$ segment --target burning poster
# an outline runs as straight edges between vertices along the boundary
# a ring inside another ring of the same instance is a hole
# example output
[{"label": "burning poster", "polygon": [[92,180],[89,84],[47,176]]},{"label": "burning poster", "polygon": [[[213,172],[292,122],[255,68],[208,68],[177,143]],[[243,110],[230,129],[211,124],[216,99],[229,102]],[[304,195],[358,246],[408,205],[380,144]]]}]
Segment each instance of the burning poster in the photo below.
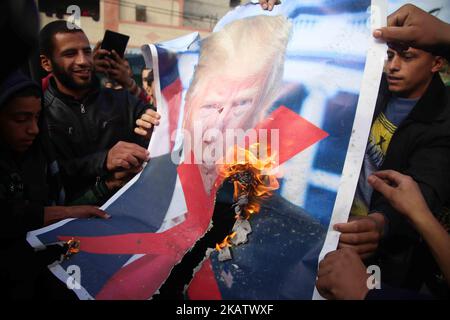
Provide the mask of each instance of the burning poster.
[{"label": "burning poster", "polygon": [[[30,233],[27,240],[36,247],[59,241],[71,241],[78,246],[70,258],[49,266],[53,273],[64,282],[75,281],[74,290],[80,299],[147,299],[177,292],[190,299],[313,299],[317,264],[321,256],[336,247],[338,236],[329,225],[347,220],[364,153],[381,75],[385,47],[371,37],[371,28],[380,26],[387,16],[384,1],[285,1],[271,13],[262,11],[258,5],[247,4],[232,11],[219,22],[213,34],[202,40],[195,34],[161,44],[144,46],[143,51],[147,64],[152,66],[155,74],[158,109],[162,116],[161,125],[155,129],[149,148],[152,157],[145,169],[102,207],[113,217],[108,220],[68,220]],[[79,277],[70,277],[75,267]]]}]

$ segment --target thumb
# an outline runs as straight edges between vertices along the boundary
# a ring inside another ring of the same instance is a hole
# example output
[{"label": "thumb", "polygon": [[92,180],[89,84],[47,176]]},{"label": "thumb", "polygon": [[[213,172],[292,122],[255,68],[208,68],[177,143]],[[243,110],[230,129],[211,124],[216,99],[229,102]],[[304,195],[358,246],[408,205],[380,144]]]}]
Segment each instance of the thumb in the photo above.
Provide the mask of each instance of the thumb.
[{"label": "thumb", "polygon": [[95,46],[93,50],[94,52],[98,50],[100,48],[102,41],[98,41]]},{"label": "thumb", "polygon": [[393,26],[391,27],[384,27],[377,29],[373,32],[373,36],[378,39],[381,39],[387,42],[399,42],[404,43],[409,45],[412,44],[416,31],[414,27],[399,27]]}]

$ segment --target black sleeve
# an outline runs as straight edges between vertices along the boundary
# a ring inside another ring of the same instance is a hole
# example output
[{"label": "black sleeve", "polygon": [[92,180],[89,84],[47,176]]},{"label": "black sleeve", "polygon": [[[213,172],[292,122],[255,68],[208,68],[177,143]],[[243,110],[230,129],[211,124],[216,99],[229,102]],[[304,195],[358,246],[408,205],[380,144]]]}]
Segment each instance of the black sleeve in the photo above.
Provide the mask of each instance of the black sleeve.
[{"label": "black sleeve", "polygon": [[[411,176],[417,182],[428,205],[432,211],[439,209],[446,201],[450,193],[450,153],[450,138],[449,133],[443,133],[430,136],[426,143],[419,148],[410,156],[406,170],[402,173]],[[394,209],[384,197],[375,191],[373,201],[371,204],[371,212],[380,212],[384,214],[388,221],[388,235],[405,236],[417,238],[417,234],[407,220]]]},{"label": "black sleeve", "polygon": [[71,206],[80,205],[95,205],[99,206],[103,205],[110,196],[114,193],[108,189],[104,180],[102,180],[88,188],[83,192],[82,192],[80,196],[69,202],[67,205]]},{"label": "black sleeve", "polygon": [[51,153],[53,158],[58,160],[58,164],[67,176],[72,177],[91,177],[103,176],[107,174],[105,163],[108,151],[109,150],[98,150],[97,152],[83,156],[76,157],[70,146],[69,141],[64,136],[62,132],[55,129],[52,130],[50,125],[46,122],[44,122],[46,130],[43,130],[42,135],[45,135],[47,143],[46,147]]},{"label": "black sleeve", "polygon": [[380,289],[373,289],[368,292],[364,300],[430,300],[434,297],[427,295],[416,292],[403,289],[390,287],[383,283],[382,283]]},{"label": "black sleeve", "polygon": [[108,154],[108,150],[102,150],[95,153],[87,155],[82,157],[72,158],[64,160],[59,160],[59,162],[64,171],[67,176],[72,177],[76,176],[83,177],[90,177],[103,176],[107,174],[105,163]]},{"label": "black sleeve", "polygon": [[18,238],[26,235],[27,232],[43,227],[44,223],[44,208],[41,204],[28,203],[30,204],[22,203],[13,203],[4,200],[0,200],[0,204],[5,213],[2,218],[4,227],[0,237],[2,240]]}]

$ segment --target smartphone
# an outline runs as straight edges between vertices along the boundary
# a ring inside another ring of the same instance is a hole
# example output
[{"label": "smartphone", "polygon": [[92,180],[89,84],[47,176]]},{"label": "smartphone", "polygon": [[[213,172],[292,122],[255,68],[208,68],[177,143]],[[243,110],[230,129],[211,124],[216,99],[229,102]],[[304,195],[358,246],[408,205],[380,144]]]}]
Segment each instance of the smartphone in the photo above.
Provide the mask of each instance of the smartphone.
[{"label": "smartphone", "polygon": [[110,30],[106,30],[105,33],[104,37],[102,41],[101,48],[110,51],[114,50],[122,59],[124,56],[125,50],[127,46],[127,44],[129,40],[129,36],[124,34],[118,33]]}]

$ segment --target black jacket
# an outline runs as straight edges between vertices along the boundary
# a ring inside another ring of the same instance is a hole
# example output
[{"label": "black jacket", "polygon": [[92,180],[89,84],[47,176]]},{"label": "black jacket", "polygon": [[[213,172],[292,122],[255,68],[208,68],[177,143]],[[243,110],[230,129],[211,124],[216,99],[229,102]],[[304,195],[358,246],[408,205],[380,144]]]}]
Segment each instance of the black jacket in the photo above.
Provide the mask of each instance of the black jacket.
[{"label": "black jacket", "polygon": [[46,120],[50,139],[55,149],[57,158],[60,165],[68,202],[78,197],[85,190],[107,175],[106,166],[107,153],[117,142],[122,141],[136,143],[144,147],[148,147],[148,141],[134,133],[135,121],[151,106],[145,104],[125,90],[114,90],[100,87],[98,80],[95,81],[95,86],[82,101],[78,101],[72,97],[63,94],[57,90],[55,82],[51,78],[49,87],[44,96],[44,113]]},{"label": "black jacket", "polygon": [[59,285],[50,275],[46,266],[57,260],[63,251],[60,246],[53,246],[49,249],[36,252],[28,244],[25,239],[27,232],[44,226],[44,207],[54,204],[59,204],[61,187],[58,177],[57,167],[46,140],[40,135],[35,141],[28,151],[21,155],[14,154],[6,145],[0,143],[0,205],[2,216],[2,231],[0,235],[1,244],[0,253],[2,260],[0,267],[0,280],[2,284],[1,299],[38,299],[54,297],[61,299],[70,298],[71,294],[64,287]]},{"label": "black jacket", "polygon": [[[445,87],[439,75],[436,74],[425,93],[419,100],[407,118],[403,121],[395,132],[389,146],[383,163],[380,170],[392,169],[413,177],[418,183],[423,194],[431,210],[435,212],[440,209],[450,196],[450,88]],[[394,286],[407,287],[416,289],[421,281],[419,274],[424,274],[425,260],[432,260],[430,255],[424,251],[425,247],[422,240],[414,229],[403,216],[396,212],[379,192],[374,192],[371,199],[370,212],[382,212],[388,220],[386,233],[380,247],[380,261],[385,278],[382,280]],[[386,108],[391,95],[388,90],[387,83],[383,77],[373,120]]]},{"label": "black jacket", "polygon": [[3,214],[2,217],[2,223],[4,227],[0,237],[3,247],[8,246],[16,241],[25,239],[26,232],[42,227],[44,223],[44,207],[51,204],[52,197],[50,187],[47,182],[48,180],[47,161],[38,139],[28,151],[19,158],[5,145],[0,144],[0,201]]}]

